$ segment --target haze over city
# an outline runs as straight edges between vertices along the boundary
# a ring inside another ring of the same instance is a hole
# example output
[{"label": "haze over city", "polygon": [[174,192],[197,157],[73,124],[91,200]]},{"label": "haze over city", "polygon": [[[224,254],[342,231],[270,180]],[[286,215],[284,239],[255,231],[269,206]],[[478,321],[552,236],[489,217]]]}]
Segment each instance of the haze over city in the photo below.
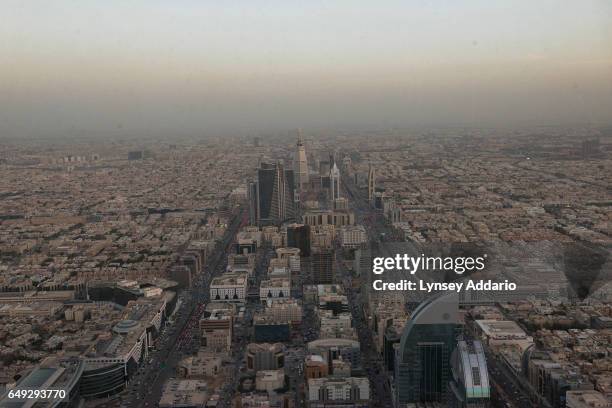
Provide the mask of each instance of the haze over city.
[{"label": "haze over city", "polygon": [[607,1],[556,2],[552,1],[442,1],[336,2],[238,1],[234,2],[188,1],[169,2],[157,1],[28,2],[4,0],[0,5],[0,66],[0,137],[83,137],[200,135],[216,131],[245,133],[298,127],[308,128],[467,125],[484,126],[606,124],[612,121],[612,5]]},{"label": "haze over city", "polygon": [[0,0],[0,408],[612,408],[612,49],[612,1],[478,0],[329,1],[61,0],[46,1]]}]

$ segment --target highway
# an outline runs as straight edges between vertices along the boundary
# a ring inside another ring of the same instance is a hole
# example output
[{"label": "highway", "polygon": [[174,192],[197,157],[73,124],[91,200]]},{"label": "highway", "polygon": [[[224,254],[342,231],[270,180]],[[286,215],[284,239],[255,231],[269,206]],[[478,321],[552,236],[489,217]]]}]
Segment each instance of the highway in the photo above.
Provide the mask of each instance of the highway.
[{"label": "highway", "polygon": [[345,288],[354,324],[356,328],[360,344],[362,365],[370,381],[371,393],[370,400],[374,407],[392,407],[392,402],[391,393],[387,376],[380,357],[377,352],[373,342],[372,333],[365,319],[359,295],[352,290],[352,274],[344,266],[342,261],[336,259],[336,266]]},{"label": "highway", "polygon": [[[372,331],[368,325],[364,314],[363,301],[358,293],[353,290],[352,273],[346,268],[341,260],[336,259],[336,268],[345,288],[354,323],[356,327],[362,355],[362,364],[370,381],[372,406],[385,408],[392,407],[392,399],[389,381],[381,356],[377,352],[373,342]],[[371,208],[366,198],[361,195],[351,181],[347,177],[343,177],[343,188],[355,213],[356,223],[364,225],[368,234],[368,238],[371,243],[377,243],[389,239],[394,239],[394,232],[383,216],[381,212]]]},{"label": "highway", "polygon": [[222,273],[225,268],[228,250],[238,230],[244,223],[244,212],[241,207],[235,214],[213,256],[207,260],[205,268],[196,278],[194,286],[191,290],[185,290],[181,294],[185,299],[177,313],[177,318],[174,324],[166,327],[156,342],[157,346],[155,350],[150,351],[148,358],[131,378],[127,388],[120,394],[119,401],[121,406],[138,407],[153,407],[158,405],[164,383],[170,378],[175,377],[177,363],[187,354],[193,351],[194,334],[197,334],[199,320],[209,296],[209,286],[212,278]]}]

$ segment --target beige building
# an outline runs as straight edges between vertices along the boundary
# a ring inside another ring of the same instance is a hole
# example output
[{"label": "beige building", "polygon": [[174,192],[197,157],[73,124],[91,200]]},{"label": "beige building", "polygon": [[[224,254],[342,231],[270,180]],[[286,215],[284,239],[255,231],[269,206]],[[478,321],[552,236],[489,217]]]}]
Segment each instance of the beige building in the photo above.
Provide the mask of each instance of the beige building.
[{"label": "beige building", "polygon": [[180,361],[177,365],[177,376],[190,379],[192,378],[215,377],[221,373],[222,365],[222,357],[217,353],[201,351],[195,356],[189,356]]},{"label": "beige building", "polygon": [[612,407],[612,401],[601,393],[595,390],[573,390],[566,392],[566,408],[608,408]]},{"label": "beige building", "polygon": [[227,352],[231,349],[233,329],[233,317],[231,311],[224,309],[215,309],[207,316],[200,320],[200,327],[201,347],[207,351],[223,351]]}]

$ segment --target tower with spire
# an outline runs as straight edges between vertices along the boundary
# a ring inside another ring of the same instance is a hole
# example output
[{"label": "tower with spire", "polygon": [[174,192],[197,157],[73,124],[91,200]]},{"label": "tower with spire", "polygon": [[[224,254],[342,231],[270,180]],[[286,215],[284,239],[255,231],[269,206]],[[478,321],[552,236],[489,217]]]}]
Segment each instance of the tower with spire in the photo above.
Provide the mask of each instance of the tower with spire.
[{"label": "tower with spire", "polygon": [[340,198],[340,172],[333,155],[330,155],[330,195],[332,206],[336,199]]},{"label": "tower with spire", "polygon": [[300,128],[298,129],[297,134],[297,142],[295,154],[293,162],[294,173],[297,187],[300,189],[309,182],[308,165],[305,147],[302,140],[302,136]]}]

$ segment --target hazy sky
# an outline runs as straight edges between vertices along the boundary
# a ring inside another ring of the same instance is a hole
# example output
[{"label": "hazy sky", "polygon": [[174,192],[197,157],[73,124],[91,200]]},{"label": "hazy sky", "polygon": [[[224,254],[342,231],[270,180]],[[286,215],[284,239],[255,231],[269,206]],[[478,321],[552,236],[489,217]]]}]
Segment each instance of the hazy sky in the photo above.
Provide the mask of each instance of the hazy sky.
[{"label": "hazy sky", "polygon": [[457,124],[510,125],[517,123],[555,124],[612,122],[612,1],[495,0],[385,1],[332,0],[280,1],[239,0],[218,1],[142,0],[0,0],[0,136],[81,134],[87,136],[192,133],[228,130],[242,133],[287,128]]}]

